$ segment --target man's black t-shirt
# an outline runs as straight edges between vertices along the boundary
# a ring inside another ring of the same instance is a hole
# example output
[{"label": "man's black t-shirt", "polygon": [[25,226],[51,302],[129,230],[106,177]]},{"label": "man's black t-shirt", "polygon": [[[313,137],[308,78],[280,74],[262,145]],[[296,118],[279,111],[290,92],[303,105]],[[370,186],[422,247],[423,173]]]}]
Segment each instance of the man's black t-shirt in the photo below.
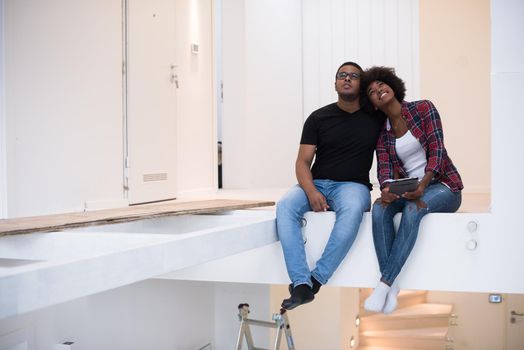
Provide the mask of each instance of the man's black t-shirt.
[{"label": "man's black t-shirt", "polygon": [[334,103],[314,111],[307,119],[302,130],[301,144],[316,145],[316,151],[315,160],[311,170],[314,179],[327,179],[335,181],[350,181],[365,184],[371,189],[369,174],[373,159],[373,155],[379,134],[384,122],[384,118],[370,115],[361,109],[353,113],[348,113],[341,109]]}]

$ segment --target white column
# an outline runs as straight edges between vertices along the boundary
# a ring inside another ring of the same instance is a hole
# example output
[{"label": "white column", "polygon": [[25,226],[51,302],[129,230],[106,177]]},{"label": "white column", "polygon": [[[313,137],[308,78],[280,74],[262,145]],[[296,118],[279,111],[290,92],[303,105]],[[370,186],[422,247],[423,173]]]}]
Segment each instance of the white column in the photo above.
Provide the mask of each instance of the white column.
[{"label": "white column", "polygon": [[0,0],[0,218],[7,218],[7,191],[6,168],[6,136],[5,109],[5,66],[4,59],[5,55],[4,34],[4,1]]},{"label": "white column", "polygon": [[524,167],[521,141],[524,131],[522,104],[524,97],[524,91],[522,87],[524,83],[524,42],[521,37],[524,32],[524,25],[522,21],[524,14],[524,3],[519,0],[491,0],[492,36],[492,67],[491,71],[492,133],[491,149],[492,153],[492,212],[512,220],[518,218],[519,214],[517,210],[520,206],[520,199],[519,190]]}]

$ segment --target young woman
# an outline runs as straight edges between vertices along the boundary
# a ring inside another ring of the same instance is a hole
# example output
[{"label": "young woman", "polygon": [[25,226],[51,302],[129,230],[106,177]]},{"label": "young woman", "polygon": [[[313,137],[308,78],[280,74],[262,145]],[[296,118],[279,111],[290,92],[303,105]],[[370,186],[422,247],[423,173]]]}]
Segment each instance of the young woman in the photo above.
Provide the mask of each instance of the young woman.
[{"label": "young woman", "polygon": [[[381,274],[380,281],[372,293],[366,300],[364,306],[369,311],[389,313],[393,312],[397,305],[397,296],[400,290],[396,280],[416,241],[421,220],[426,214],[434,212],[456,212],[460,206],[463,185],[459,174],[448,155],[444,146],[442,126],[438,111],[429,100],[405,102],[405,84],[395,73],[394,69],[386,67],[372,67],[365,72],[362,83],[372,105],[377,109],[376,113],[385,114],[387,118],[377,143],[378,177],[382,196],[373,204],[372,217],[373,238]],[[390,192],[390,183],[394,180],[408,177],[418,178],[418,185],[415,190],[398,195]],[[397,233],[394,228],[393,219],[398,212],[403,214]]]}]

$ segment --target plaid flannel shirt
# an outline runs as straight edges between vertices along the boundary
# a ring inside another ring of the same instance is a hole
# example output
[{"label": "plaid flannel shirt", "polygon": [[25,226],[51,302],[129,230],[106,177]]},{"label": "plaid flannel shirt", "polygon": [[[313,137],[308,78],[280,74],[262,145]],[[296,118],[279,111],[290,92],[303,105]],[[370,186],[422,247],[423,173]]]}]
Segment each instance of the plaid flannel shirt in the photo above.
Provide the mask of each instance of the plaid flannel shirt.
[{"label": "plaid flannel shirt", "polygon": [[[426,172],[431,171],[434,173],[434,179],[447,185],[453,192],[457,192],[463,189],[463,184],[460,175],[450,159],[444,146],[442,126],[439,114],[432,102],[428,100],[410,102],[403,101],[401,111],[409,129],[413,135],[420,143],[426,154],[427,159]],[[407,172],[403,169],[403,165],[396,152],[395,143],[396,138],[393,132],[389,126],[389,122],[387,119],[378,140],[376,150],[378,164],[377,168],[378,178],[381,188],[383,188],[386,180],[401,178],[407,177]]]}]

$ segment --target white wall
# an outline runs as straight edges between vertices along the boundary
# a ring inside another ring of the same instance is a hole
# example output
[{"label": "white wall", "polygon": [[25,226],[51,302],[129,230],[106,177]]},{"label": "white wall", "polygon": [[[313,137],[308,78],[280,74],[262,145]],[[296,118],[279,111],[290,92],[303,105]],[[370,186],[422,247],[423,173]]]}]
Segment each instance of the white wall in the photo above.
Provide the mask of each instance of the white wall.
[{"label": "white wall", "polygon": [[[53,344],[65,341],[74,341],[74,350],[113,350],[117,349],[138,350],[148,349],[165,350],[175,350],[198,349],[213,341],[215,327],[214,316],[214,288],[212,283],[177,282],[158,280],[149,280],[60,304],[55,306],[0,321],[0,336],[19,330],[26,330],[29,336],[29,349],[53,350]],[[228,309],[231,315],[235,315],[235,304]],[[223,314],[220,320],[223,324],[228,315]]]},{"label": "white wall", "polygon": [[336,101],[337,95],[334,89],[334,76],[337,68],[345,61],[353,61],[359,64],[365,69],[374,65],[382,65],[395,67],[399,75],[405,80],[407,87],[407,99],[416,99],[419,94],[418,0],[371,0],[328,0],[305,0],[303,7],[303,20],[304,108],[304,118],[319,107]]},{"label": "white wall", "polygon": [[[213,68],[213,41],[212,0],[176,0],[177,12],[177,26],[178,68],[180,84],[177,99],[178,112],[177,153],[178,162],[177,173],[179,198],[188,193],[214,190],[217,186],[217,157],[215,112],[215,82]],[[199,44],[199,51],[197,55],[191,53],[190,47],[191,43]]]},{"label": "white wall", "polygon": [[42,1],[30,1],[5,0],[5,37],[7,152],[8,213],[10,217],[82,210],[86,201],[113,201],[123,199],[122,168],[122,57],[121,0],[70,1],[64,0]]},{"label": "white wall", "polygon": [[[359,288],[338,288],[323,286],[313,302],[302,306],[288,313],[289,320],[294,340],[295,345],[297,349],[349,349],[349,344],[352,336],[358,343],[358,329],[355,325],[355,319],[359,312]],[[271,287],[271,305],[276,306],[280,305],[283,299],[289,297],[288,285],[280,285]],[[287,349],[287,346],[281,346],[281,349]]]},{"label": "white wall", "polygon": [[517,193],[518,187],[512,186],[513,179],[524,172],[524,164],[522,160],[521,140],[524,133],[524,125],[522,121],[523,112],[519,102],[524,100],[524,91],[521,87],[524,83],[524,68],[521,64],[524,60],[524,44],[521,37],[524,30],[524,25],[522,21],[524,17],[524,2],[517,0],[492,0],[491,5],[492,62],[491,77],[491,92],[492,100],[491,113],[492,191],[492,203],[493,225],[485,228],[491,238],[485,242],[487,248],[499,251],[497,262],[488,266],[479,266],[478,269],[485,269],[486,274],[496,276],[500,279],[515,279],[515,276],[522,276],[524,273],[507,275],[504,271],[506,267],[522,266],[522,248],[524,244],[524,237],[521,233],[522,229],[520,206],[520,197]]},{"label": "white wall", "polygon": [[275,0],[267,1],[245,0],[224,0],[223,5],[223,70],[224,92],[223,115],[223,166],[224,188],[251,188],[287,186],[295,182],[294,165],[302,124],[302,91],[301,1],[297,0],[283,2]]},{"label": "white wall", "polygon": [[524,31],[524,24],[522,20],[524,16],[524,2],[517,0],[491,0],[491,33],[492,37],[491,86],[492,106],[491,110],[492,134],[492,141],[491,148],[493,160],[491,169],[492,173],[492,211],[509,220],[500,229],[508,229],[516,233],[521,224],[518,209],[520,205],[519,195],[510,195],[513,188],[507,184],[524,171],[520,141],[524,132],[524,125],[522,121],[523,112],[519,102],[524,100],[524,91],[521,87],[524,83],[524,43],[521,36]]},{"label": "white wall", "polygon": [[[364,69],[375,65],[395,67],[398,74],[407,84],[406,100],[418,99],[420,94],[419,59],[419,0],[350,0],[305,0],[303,4],[303,110],[304,121],[315,109],[338,100],[334,85],[334,76],[337,69],[343,62],[354,61]],[[376,160],[374,160],[370,175],[371,183],[378,185],[376,174]]]},{"label": "white wall", "polygon": [[248,155],[246,146],[247,138],[245,130],[247,126],[245,95],[245,26],[244,15],[245,9],[243,0],[222,0],[222,51],[223,55],[222,60],[223,96],[221,128],[223,141],[222,154],[223,188],[246,188],[249,184],[247,163]]},{"label": "white wall", "polygon": [[[276,304],[270,302],[270,286],[262,284],[219,283],[209,284],[214,286],[214,314],[215,336],[213,345],[213,349],[236,349],[236,342],[238,338],[240,322],[238,316],[238,305],[242,303],[249,303],[250,309],[249,319],[271,321],[271,314],[279,311],[279,307],[280,303]],[[270,340],[270,333],[268,328],[257,326],[250,326],[255,346],[258,348],[270,349],[273,344]],[[247,349],[247,345],[243,338],[243,349]]]},{"label": "white wall", "polygon": [[7,217],[7,200],[6,165],[6,136],[5,109],[5,66],[4,57],[5,49],[4,44],[5,40],[4,35],[4,0],[0,0],[0,5],[0,81],[0,219]]},{"label": "white wall", "polygon": [[[123,164],[122,51],[122,0],[88,2],[57,0],[38,1],[30,0],[5,0],[5,32],[6,90],[5,108],[6,112],[6,168],[2,162],[2,148],[0,148],[0,174],[7,174],[7,190],[0,193],[9,200],[8,217],[26,216],[75,211],[100,207],[123,206],[127,205],[123,189]],[[193,192],[214,191],[217,181],[217,160],[214,89],[212,1],[178,0],[177,4],[178,64],[179,81],[177,150],[178,166],[177,171],[179,197]],[[197,56],[190,52],[190,43],[198,43],[200,51]]]},{"label": "white wall", "polygon": [[485,293],[459,293],[429,292],[427,298],[427,302],[432,303],[441,303],[454,305],[452,313],[457,315],[457,319],[451,319],[458,324],[449,328],[449,336],[453,338],[453,345],[455,349],[460,350],[491,349],[505,349],[505,330],[506,316],[504,304],[491,304],[488,302],[489,294]]},{"label": "white wall", "polygon": [[[464,193],[473,192],[489,194],[491,182],[490,174],[491,168],[491,85],[490,77],[491,69],[491,41],[490,0],[442,0],[438,1],[428,0],[420,0],[420,64],[421,96],[431,100],[437,107],[443,123],[446,148],[454,163],[458,168],[464,184]],[[475,87],[475,94],[463,93],[465,85]],[[472,150],[484,156],[481,157],[471,157]],[[449,77],[455,82],[451,84]]]},{"label": "white wall", "polygon": [[294,167],[303,121],[314,110],[337,100],[334,88],[334,74],[340,64],[349,60],[358,62],[365,68],[375,64],[395,66],[408,85],[408,97],[417,98],[419,89],[418,69],[418,0],[373,1],[361,0],[346,1],[340,0],[321,1],[315,0],[281,2],[277,1],[225,0],[223,11],[224,96],[223,127],[223,154],[224,188],[286,187],[296,183]]},{"label": "white wall", "polygon": [[[24,335],[30,349],[53,350],[53,344],[65,341],[74,341],[74,350],[113,350],[117,349],[136,350],[152,349],[159,350],[197,350],[210,343],[213,349],[233,349],[236,343],[240,323],[238,317],[238,304],[246,302],[250,304],[250,318],[271,321],[271,314],[279,311],[279,305],[270,305],[269,285],[178,281],[152,279],[140,282],[6,319],[0,321],[0,345],[4,336],[18,331]],[[268,329],[261,327],[251,326],[257,346],[269,348],[271,344]]]}]

